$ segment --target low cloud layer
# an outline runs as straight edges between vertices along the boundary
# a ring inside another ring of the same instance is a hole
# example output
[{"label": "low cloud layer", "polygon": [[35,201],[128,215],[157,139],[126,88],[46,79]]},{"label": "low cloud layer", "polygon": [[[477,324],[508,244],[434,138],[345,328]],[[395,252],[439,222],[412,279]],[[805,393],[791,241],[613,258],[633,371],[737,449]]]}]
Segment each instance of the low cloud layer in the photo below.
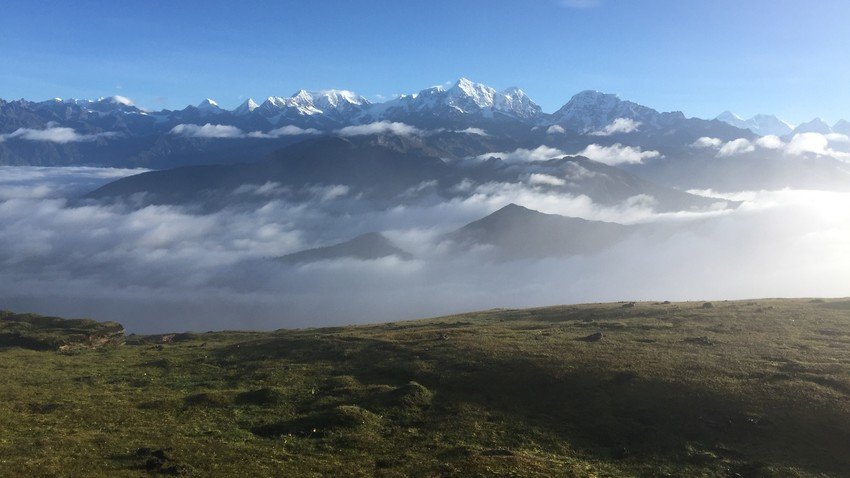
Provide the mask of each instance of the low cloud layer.
[{"label": "low cloud layer", "polygon": [[533,149],[519,148],[510,152],[500,152],[488,153],[477,156],[476,159],[485,160],[492,158],[497,158],[507,162],[518,163],[523,162],[542,161],[567,156],[567,153],[559,149],[543,145]]},{"label": "low cloud layer", "polygon": [[363,125],[348,126],[340,129],[335,132],[340,136],[356,136],[382,134],[390,133],[402,136],[416,135],[420,136],[426,134],[424,130],[399,122],[381,121]]},{"label": "low cloud layer", "polygon": [[[252,210],[225,210],[204,215],[192,207],[150,206],[139,210],[71,202],[60,194],[136,171],[73,169],[15,168],[1,171],[0,192],[14,185],[20,193],[0,198],[0,308],[119,321],[138,332],[313,326],[401,319],[496,307],[518,307],[605,300],[726,299],[771,296],[845,296],[850,294],[850,259],[845,242],[850,235],[850,194],[806,191],[744,192],[725,196],[744,203],[736,210],[657,214],[651,197],[641,195],[607,208],[583,196],[556,194],[549,188],[565,179],[533,172],[520,183],[465,184],[465,197],[414,206],[399,206],[383,211],[362,210],[340,215],[324,207],[326,197],[356,200],[357,192],[341,184],[318,188],[309,203],[292,204],[276,199],[274,182],[238,191],[269,199]],[[511,201],[544,212],[625,223],[664,226],[655,232],[636,235],[603,253],[580,257],[490,262],[476,252],[452,256],[439,239],[442,234],[496,210]],[[390,257],[373,261],[344,259],[290,267],[269,259],[305,248],[335,243],[369,231],[382,231],[397,245],[415,255],[414,261]]]},{"label": "low cloud layer", "polygon": [[0,201],[18,199],[75,198],[93,190],[107,183],[123,177],[142,173],[149,170],[142,169],[105,168],[87,167],[45,167],[23,166],[0,166]]},{"label": "low cloud layer", "polygon": [[609,136],[615,134],[623,134],[637,132],[641,123],[632,119],[626,118],[618,118],[601,130],[589,134],[595,136]]},{"label": "low cloud layer", "polygon": [[11,133],[4,134],[0,134],[0,143],[8,140],[15,139],[30,141],[40,141],[58,143],[85,142],[95,141],[101,138],[107,138],[117,136],[116,132],[104,132],[88,134],[83,134],[76,132],[73,128],[52,126],[43,129],[20,128]]},{"label": "low cloud layer", "polygon": [[[259,131],[245,132],[236,126],[207,123],[203,125],[189,124],[180,124],[170,129],[170,134],[186,137],[197,138],[233,139],[244,138],[269,139],[290,136],[323,134],[317,128],[303,128],[293,125],[287,125],[265,132]],[[428,136],[444,132],[484,136],[490,136],[487,132],[480,128],[471,127],[460,130],[448,130],[443,128],[431,130],[422,129],[400,122],[381,121],[366,124],[349,126],[328,132],[343,137],[389,134],[404,136]],[[4,138],[0,136],[0,142]]]},{"label": "low cloud layer", "polygon": [[641,163],[646,159],[656,158],[661,156],[660,152],[652,150],[644,151],[639,147],[625,146],[619,143],[608,146],[604,146],[597,144],[588,145],[585,149],[575,154],[609,165],[630,164],[637,164]]},{"label": "low cloud layer", "polygon": [[246,134],[248,137],[257,138],[276,138],[288,136],[309,135],[313,135],[320,134],[320,131],[314,128],[303,128],[292,125],[288,125],[271,130],[265,133],[257,131]]},{"label": "low cloud layer", "polygon": [[174,127],[170,132],[172,134],[186,137],[203,138],[240,138],[245,136],[242,130],[234,126],[208,123],[202,126],[191,124],[180,124]]},{"label": "low cloud layer", "polygon": [[174,127],[170,132],[171,134],[185,137],[200,138],[232,139],[243,138],[277,138],[287,136],[320,134],[319,130],[312,128],[302,128],[292,125],[288,125],[265,132],[256,131],[248,133],[244,133],[240,128],[230,125],[212,124],[208,123],[203,125],[187,124],[181,124]]},{"label": "low cloud layer", "polygon": [[717,149],[716,157],[728,157],[755,152],[759,149],[780,151],[793,156],[827,156],[844,160],[850,160],[850,137],[842,134],[799,133],[792,136],[786,144],[780,137],[773,135],[762,136],[753,141],[741,138],[725,142],[717,138],[701,137],[693,143],[692,147],[700,149]]}]

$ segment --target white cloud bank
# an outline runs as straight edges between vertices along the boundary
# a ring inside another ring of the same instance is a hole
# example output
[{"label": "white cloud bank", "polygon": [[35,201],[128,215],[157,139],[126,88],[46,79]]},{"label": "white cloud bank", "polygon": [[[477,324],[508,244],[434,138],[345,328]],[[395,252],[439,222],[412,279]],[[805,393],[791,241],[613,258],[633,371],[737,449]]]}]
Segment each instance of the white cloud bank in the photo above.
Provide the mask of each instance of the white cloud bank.
[{"label": "white cloud bank", "polygon": [[101,138],[105,138],[117,136],[117,133],[111,132],[105,132],[90,134],[83,134],[77,133],[74,129],[66,127],[49,126],[43,129],[20,128],[11,133],[4,134],[0,134],[0,143],[12,139],[18,139],[32,141],[41,141],[57,143],[83,142],[94,141]]},{"label": "white cloud bank", "polygon": [[602,129],[602,130],[590,133],[590,135],[597,136],[609,136],[615,134],[623,134],[636,132],[641,124],[642,123],[628,118],[616,118],[613,122]]},{"label": "white cloud bank", "polygon": [[740,138],[726,142],[717,138],[701,137],[692,144],[693,148],[709,149],[707,148],[717,149],[717,157],[729,157],[754,152],[757,148],[781,151],[788,155],[799,156],[813,155],[818,156],[828,156],[840,159],[850,159],[850,152],[835,148],[840,147],[846,148],[850,141],[850,137],[842,134],[800,133],[794,135],[787,144],[779,136],[771,135],[763,136],[753,141],[744,138]]},{"label": "white cloud bank", "polygon": [[422,136],[428,133],[423,130],[401,122],[380,121],[362,125],[347,126],[336,131],[337,134],[344,137],[381,134],[385,134],[389,133],[401,136],[408,136],[413,135]]},{"label": "white cloud bank", "polygon": [[517,163],[522,162],[543,161],[563,157],[568,155],[564,151],[548,146],[542,145],[533,149],[519,148],[511,152],[502,152],[486,153],[478,156],[474,159],[485,160],[492,158],[497,158],[507,162],[512,162]]},{"label": "white cloud bank", "polygon": [[[845,243],[850,234],[850,194],[803,191],[753,192],[728,196],[745,202],[738,210],[658,214],[652,211],[652,198],[638,195],[616,206],[603,207],[584,196],[557,194],[545,186],[561,178],[540,174],[520,183],[466,184],[467,196],[421,206],[401,206],[387,210],[331,214],[321,208],[327,198],[347,198],[357,194],[338,185],[315,189],[312,203],[290,204],[272,197],[259,208],[200,213],[195,209],[157,205],[135,210],[114,206],[69,204],[65,200],[34,195],[0,199],[0,300],[5,308],[53,314],[118,320],[137,332],[315,326],[420,317],[467,310],[609,300],[724,299],[771,296],[850,296],[850,252]],[[626,223],[664,223],[664,234],[637,235],[599,255],[490,263],[475,251],[458,256],[448,255],[440,245],[441,234],[494,211],[511,201],[544,212]],[[341,260],[301,267],[285,267],[269,258],[309,247],[332,244],[369,231],[384,231],[395,243],[417,256],[412,262],[390,258],[374,261]],[[44,170],[0,170],[0,192],[13,183],[35,190],[43,186]],[[66,171],[64,178],[119,175],[119,171]],[[244,193],[271,195],[282,186],[268,182]]]},{"label": "white cloud bank", "polygon": [[748,140],[744,138],[740,138],[727,142],[720,147],[717,155],[720,157],[727,157],[752,152],[755,150],[755,146]]},{"label": "white cloud bank", "polygon": [[483,136],[491,136],[486,131],[480,128],[470,127],[467,128],[462,130],[457,130],[453,132],[464,134],[467,134]]},{"label": "white cloud bank", "polygon": [[591,144],[575,155],[582,156],[609,165],[614,166],[622,164],[637,164],[641,163],[646,159],[656,158],[661,156],[660,152],[654,150],[642,151],[640,147],[625,146],[619,143],[616,143],[610,146],[602,146],[598,144]]},{"label": "white cloud bank", "polygon": [[548,174],[538,173],[533,173],[529,175],[528,182],[533,185],[558,186],[562,186],[566,184],[566,180]]},{"label": "white cloud bank", "polygon": [[[572,155],[580,156],[612,166],[623,164],[636,164],[641,163],[646,159],[661,157],[660,153],[654,150],[642,151],[640,147],[625,146],[619,143],[608,146],[604,146],[597,144],[592,144]],[[544,145],[531,149],[520,148],[510,152],[502,152],[486,153],[473,158],[479,160],[486,160],[492,158],[497,158],[507,162],[515,163],[541,161],[565,157],[571,155],[560,149]]]},{"label": "white cloud bank", "polygon": [[248,137],[255,138],[276,138],[288,136],[309,135],[321,134],[319,130],[314,128],[302,128],[292,125],[287,125],[282,127],[274,129],[268,132],[255,131],[247,134]]},{"label": "white cloud bank", "polygon": [[186,137],[201,138],[241,138],[245,136],[242,130],[234,126],[207,123],[202,126],[191,124],[181,124],[177,125],[171,129],[170,133],[174,135],[178,135]]},{"label": "white cloud bank", "polygon": [[170,134],[186,137],[197,138],[232,139],[245,138],[264,138],[266,139],[300,135],[311,135],[320,134],[319,130],[312,128],[302,128],[292,125],[288,125],[271,130],[267,132],[256,131],[245,133],[238,127],[227,125],[207,123],[203,125],[187,124],[181,124],[177,125],[170,130]]}]

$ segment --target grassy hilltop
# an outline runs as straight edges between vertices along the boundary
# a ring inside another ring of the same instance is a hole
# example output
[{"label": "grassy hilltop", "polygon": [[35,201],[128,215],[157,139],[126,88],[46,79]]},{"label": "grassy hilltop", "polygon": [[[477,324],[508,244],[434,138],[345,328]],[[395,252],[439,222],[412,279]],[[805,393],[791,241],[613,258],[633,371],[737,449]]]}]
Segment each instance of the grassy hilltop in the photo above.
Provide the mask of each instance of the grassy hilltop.
[{"label": "grassy hilltop", "polygon": [[364,326],[269,332],[229,332],[128,337],[122,346],[120,325],[0,313],[0,474],[7,476],[143,476],[147,474],[222,476],[709,476],[725,477],[850,476],[850,301],[801,299],[700,303],[619,303],[478,312],[434,319]]}]

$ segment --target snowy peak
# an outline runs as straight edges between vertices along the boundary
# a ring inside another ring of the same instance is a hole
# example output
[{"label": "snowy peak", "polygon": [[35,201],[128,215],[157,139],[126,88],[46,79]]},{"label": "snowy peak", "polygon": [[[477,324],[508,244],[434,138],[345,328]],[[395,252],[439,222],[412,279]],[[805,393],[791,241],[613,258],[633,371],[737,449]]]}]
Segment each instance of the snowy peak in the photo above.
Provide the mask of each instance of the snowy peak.
[{"label": "snowy peak", "polygon": [[207,98],[197,105],[196,108],[203,114],[217,114],[223,111],[214,100]]},{"label": "snowy peak", "polygon": [[290,117],[322,115],[338,121],[348,121],[370,103],[365,98],[347,90],[333,90],[309,91],[301,89],[288,98],[282,97],[270,97],[259,107],[259,111],[268,116],[282,115],[286,117]]},{"label": "snowy peak", "polygon": [[743,129],[747,129],[756,134],[762,136],[770,135],[783,136],[792,132],[793,126],[774,115],[760,114],[754,116],[746,120],[735,114],[727,110],[720,114],[715,119],[736,127]]},{"label": "snowy peak", "polygon": [[624,118],[646,124],[655,122],[660,114],[656,110],[628,101],[621,100],[617,95],[590,90],[585,90],[573,96],[569,102],[551,116],[552,123],[564,126],[570,129],[587,132],[601,130],[617,119]]},{"label": "snowy peak", "polygon": [[494,104],[495,89],[479,83],[475,83],[465,78],[460,78],[453,87],[446,91],[446,96],[450,105],[457,107],[464,107],[463,103],[470,101],[478,108],[491,108]]},{"label": "snowy peak", "polygon": [[755,133],[762,136],[770,135],[783,136],[793,132],[794,126],[774,115],[758,114],[749,120],[755,127],[755,129],[749,128]]},{"label": "snowy peak", "polygon": [[736,127],[744,129],[749,128],[750,124],[745,120],[741,117],[734,113],[728,110],[726,110],[715,118],[716,120],[721,121]]},{"label": "snowy peak", "polygon": [[252,112],[260,106],[251,98],[249,98],[239,106],[232,111],[233,114],[240,116],[248,114]]},{"label": "snowy peak", "polygon": [[542,108],[531,100],[524,91],[516,87],[511,87],[502,91],[495,99],[494,107],[498,110],[512,113],[515,117],[526,119],[531,119],[536,118],[542,115]]},{"label": "snowy peak", "polygon": [[833,132],[832,128],[824,121],[820,118],[816,118],[806,123],[803,123],[793,130],[793,133],[797,134],[804,133],[812,133],[829,134]]},{"label": "snowy peak", "polygon": [[325,112],[333,110],[339,110],[354,107],[362,107],[370,104],[368,100],[348,90],[338,90],[332,89],[306,93],[311,96],[311,99],[314,105]]},{"label": "snowy peak", "polygon": [[257,109],[267,116],[285,115],[306,116],[310,116],[323,113],[313,106],[311,100],[298,92],[290,98],[275,96],[270,97]]},{"label": "snowy peak", "polygon": [[439,117],[453,117],[473,115],[491,118],[497,114],[520,119],[534,119],[542,114],[541,108],[516,87],[500,92],[489,86],[474,82],[466,78],[460,78],[452,87],[445,89],[441,86],[436,86],[425,89],[416,94],[402,96],[389,102],[371,107],[371,118],[379,118],[386,114],[394,118],[406,113],[424,114]]}]

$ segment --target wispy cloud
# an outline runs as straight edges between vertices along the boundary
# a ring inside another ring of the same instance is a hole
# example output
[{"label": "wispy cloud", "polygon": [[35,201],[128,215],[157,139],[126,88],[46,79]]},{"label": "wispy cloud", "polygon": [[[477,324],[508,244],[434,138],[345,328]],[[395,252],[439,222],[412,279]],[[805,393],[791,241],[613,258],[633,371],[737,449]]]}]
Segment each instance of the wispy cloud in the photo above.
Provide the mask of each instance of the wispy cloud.
[{"label": "wispy cloud", "polygon": [[566,184],[566,180],[548,174],[538,173],[533,173],[529,175],[528,181],[530,185],[534,185],[557,186],[562,186]]},{"label": "wispy cloud", "polygon": [[180,124],[174,127],[169,133],[185,137],[202,138],[231,139],[246,138],[263,138],[267,139],[288,136],[321,134],[319,130],[312,128],[301,128],[293,125],[289,125],[274,129],[267,132],[256,131],[245,133],[239,128],[234,126],[229,125],[213,124],[208,123],[202,126],[193,124]]},{"label": "wispy cloud", "polygon": [[407,124],[399,122],[380,121],[362,125],[348,126],[335,131],[339,136],[356,136],[380,134],[384,134],[388,133],[403,136],[415,135],[420,136],[427,134],[427,132]]},{"label": "wispy cloud", "polygon": [[629,118],[616,118],[613,122],[601,130],[590,133],[590,135],[597,136],[609,136],[615,134],[624,134],[638,131],[638,128],[642,123]]},{"label": "wispy cloud", "polygon": [[726,157],[755,151],[755,146],[748,140],[744,138],[739,138],[726,143],[721,146],[718,152],[718,157]]},{"label": "wispy cloud", "polygon": [[191,124],[180,124],[171,129],[170,133],[176,135],[187,137],[202,138],[237,138],[244,137],[242,130],[234,126],[207,123],[202,126]]},{"label": "wispy cloud", "polygon": [[480,128],[470,127],[467,128],[462,130],[456,130],[453,132],[457,133],[468,134],[483,136],[491,136],[486,131]]},{"label": "wispy cloud", "polygon": [[699,137],[692,145],[692,147],[697,148],[719,148],[723,144],[722,140],[718,138],[708,137]]},{"label": "wispy cloud", "polygon": [[609,165],[630,164],[637,164],[641,163],[646,159],[656,158],[661,156],[660,152],[654,150],[642,151],[640,147],[625,146],[619,143],[608,146],[602,146],[598,144],[592,144],[576,154],[580,156]]},{"label": "wispy cloud", "polygon": [[827,156],[844,160],[850,159],[850,152],[845,151],[846,145],[850,144],[850,137],[841,134],[801,133],[793,136],[788,143],[783,142],[778,136],[772,135],[763,136],[753,141],[744,138],[740,138],[724,142],[718,138],[702,137],[693,143],[691,147],[717,150],[716,157],[728,157],[755,152],[758,148],[769,150],[781,151],[788,155],[795,156]]},{"label": "wispy cloud", "polygon": [[248,133],[247,136],[253,138],[275,138],[287,136],[312,135],[320,134],[320,130],[313,128],[302,128],[292,125],[289,125],[274,129],[268,132],[264,132],[256,131]]},{"label": "wispy cloud", "polygon": [[492,158],[497,158],[507,162],[520,162],[543,161],[562,157],[567,155],[564,151],[548,146],[542,145],[533,149],[519,148],[511,152],[501,152],[487,153],[477,156],[476,159],[481,160],[486,160]]},{"label": "wispy cloud", "polygon": [[12,139],[17,139],[31,141],[41,141],[59,143],[82,142],[94,141],[100,138],[116,137],[119,133],[111,132],[105,132],[89,134],[83,134],[77,133],[73,128],[63,127],[48,126],[47,128],[43,129],[20,128],[13,132],[6,134],[0,134],[0,143]]}]

